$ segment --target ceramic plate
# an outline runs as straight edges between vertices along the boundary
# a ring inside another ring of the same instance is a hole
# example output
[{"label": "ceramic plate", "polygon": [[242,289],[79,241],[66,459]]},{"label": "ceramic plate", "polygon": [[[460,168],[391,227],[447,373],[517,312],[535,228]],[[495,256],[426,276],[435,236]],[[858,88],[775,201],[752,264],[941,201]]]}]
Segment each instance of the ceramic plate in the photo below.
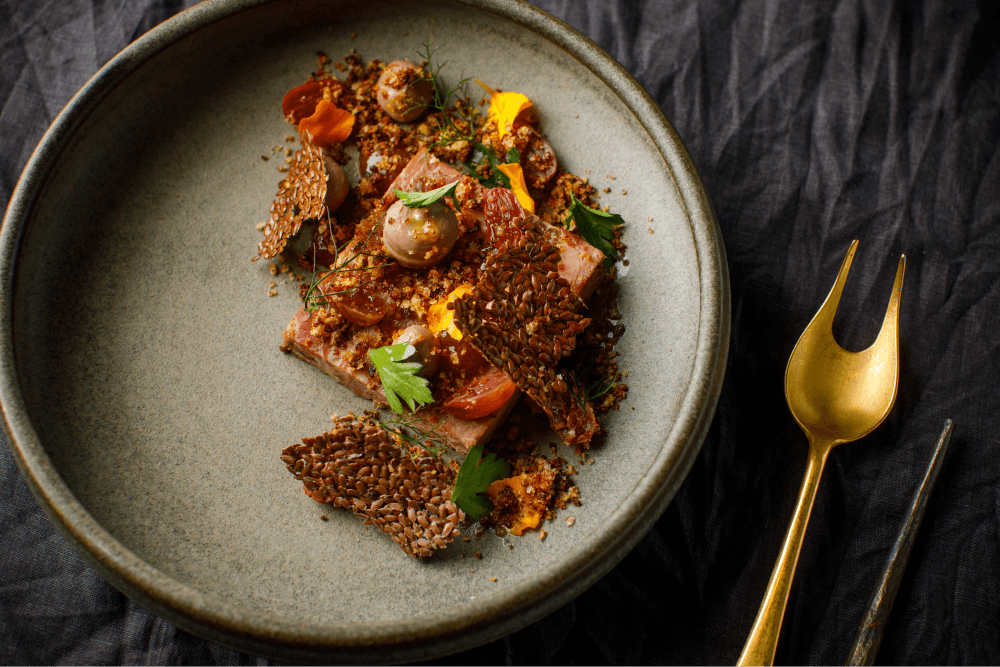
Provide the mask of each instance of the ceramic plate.
[{"label": "ceramic plate", "polygon": [[[728,285],[723,248],[713,213],[688,156],[658,107],[618,64],[576,31],[528,5],[508,1],[371,3],[321,0],[206,2],[153,30],[112,61],[74,99],[46,135],[15,192],[2,231],[2,402],[5,421],[25,476],[53,521],[92,564],[119,589],[186,630],[240,649],[292,661],[414,661],[488,642],[550,613],[592,584],[625,555],[667,506],[696,455],[715,409],[728,346]],[[431,39],[445,80],[471,76],[529,95],[563,167],[613,191],[601,199],[626,218],[629,267],[621,281],[620,305],[628,330],[619,347],[630,393],[622,408],[606,419],[609,438],[575,477],[584,501],[547,526],[548,537],[459,542],[428,562],[417,562],[353,516],[309,500],[278,459],[282,447],[330,428],[329,416],[371,407],[319,371],[278,349],[281,333],[298,306],[296,286],[280,280],[271,298],[267,263],[250,262],[278,182],[277,159],[261,160],[292,131],[279,110],[283,94],[314,70],[317,50],[338,59],[354,48],[366,59],[418,58],[425,39]]]}]

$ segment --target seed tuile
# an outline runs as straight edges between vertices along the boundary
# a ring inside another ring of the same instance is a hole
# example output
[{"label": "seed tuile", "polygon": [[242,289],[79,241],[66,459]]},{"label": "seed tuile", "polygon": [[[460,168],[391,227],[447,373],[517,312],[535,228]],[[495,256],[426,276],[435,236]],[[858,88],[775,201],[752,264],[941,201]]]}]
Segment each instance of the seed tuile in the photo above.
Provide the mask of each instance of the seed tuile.
[{"label": "seed tuile", "polygon": [[553,271],[560,261],[561,253],[554,239],[536,216],[529,216],[518,226],[511,226],[505,239],[487,258],[480,273],[479,283],[473,292],[453,301],[454,321],[461,332],[495,366],[507,374],[513,382],[546,412],[553,429],[567,445],[587,446],[599,428],[592,404],[576,400],[580,390],[573,375],[558,370],[557,364],[575,348],[578,335],[592,322],[578,313],[583,303],[569,288],[569,283]]},{"label": "seed tuile", "polygon": [[287,241],[299,231],[304,221],[321,219],[325,212],[325,200],[327,192],[327,174],[322,151],[312,141],[309,133],[303,133],[301,137],[302,147],[296,152],[289,165],[286,178],[281,181],[278,192],[270,208],[270,217],[263,227],[264,238],[258,245],[258,254],[250,261],[255,261],[261,257],[271,260],[285,248]]},{"label": "seed tuile", "polygon": [[458,528],[465,519],[465,513],[451,501],[451,490],[454,480],[454,472],[432,455],[416,457],[400,448],[400,441],[382,427],[367,412],[363,421],[351,414],[344,417],[334,416],[334,428],[318,436],[303,438],[302,442],[283,449],[281,458],[290,472],[303,483],[305,494],[317,502],[330,504],[351,511],[368,525],[374,525],[387,534],[409,555],[418,559],[426,559],[460,535]]}]

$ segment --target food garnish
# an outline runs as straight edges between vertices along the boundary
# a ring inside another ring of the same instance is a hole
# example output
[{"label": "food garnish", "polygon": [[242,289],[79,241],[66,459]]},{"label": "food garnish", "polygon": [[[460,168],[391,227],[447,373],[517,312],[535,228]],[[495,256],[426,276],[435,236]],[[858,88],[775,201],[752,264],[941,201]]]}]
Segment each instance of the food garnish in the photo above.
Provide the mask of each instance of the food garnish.
[{"label": "food garnish", "polygon": [[446,196],[453,195],[453,191],[456,187],[458,183],[457,181],[426,192],[404,192],[393,187],[393,191],[397,198],[403,202],[408,208],[418,208],[428,206]]},{"label": "food garnish", "polygon": [[495,122],[498,134],[501,139],[512,130],[514,121],[521,112],[532,106],[530,101],[524,94],[513,92],[497,92],[481,81],[476,79],[477,83],[489,93],[491,100],[487,119]]},{"label": "food garnish", "polygon": [[298,125],[300,132],[304,133],[308,132],[317,146],[326,147],[336,143],[342,143],[350,136],[355,120],[351,113],[338,107],[325,99],[320,99],[317,104],[313,114],[301,120]]},{"label": "food garnish", "polygon": [[[441,147],[464,141],[472,143],[481,124],[475,111],[467,112],[468,101],[461,98],[458,94],[466,85],[470,78],[463,78],[449,88],[440,82],[439,74],[444,64],[434,67],[432,59],[433,55],[428,38],[424,45],[424,56],[427,64],[428,78],[433,87],[433,94],[429,108],[440,113],[444,124],[439,138],[428,143],[431,148]],[[451,104],[452,97],[458,98],[456,104]]]},{"label": "food garnish", "polygon": [[[367,257],[373,259],[390,259],[385,255],[374,255],[365,251],[376,228],[374,225],[369,231],[363,243],[359,244],[352,254],[343,260],[338,260],[330,269],[323,271],[314,270],[312,280],[303,298],[304,308],[310,313],[318,307],[330,305],[334,297],[354,292],[368,284],[370,281],[341,290],[327,291],[323,286],[335,282],[339,274],[345,273],[371,271],[377,269],[389,267],[392,263],[385,263],[366,266],[351,266],[358,258]],[[314,259],[313,266],[317,264]]]},{"label": "food garnish", "polygon": [[388,432],[372,419],[359,420],[353,415],[335,417],[333,429],[316,437],[303,438],[302,443],[284,448],[281,458],[289,471],[302,482],[307,495],[318,502],[332,504],[348,510],[389,535],[409,555],[419,559],[430,557],[438,549],[443,548],[459,534],[459,526],[465,519],[465,513],[452,499],[451,483],[455,476],[453,471],[434,456],[414,456],[404,453],[397,444],[395,435]]},{"label": "food garnish", "polygon": [[510,184],[510,188],[515,194],[521,206],[531,214],[535,214],[535,204],[528,192],[522,168],[519,163],[499,164],[497,168],[508,177]]},{"label": "food garnish", "polygon": [[[430,423],[427,419],[410,413],[400,418],[396,418],[379,421],[380,426],[388,432],[398,437],[405,443],[430,452],[439,458],[446,448],[443,438],[437,435],[437,430],[445,420],[440,420],[424,432],[416,425],[421,422]],[[413,458],[414,454],[408,447],[405,451]]]},{"label": "food garnish", "polygon": [[504,187],[512,190],[510,178],[501,168],[502,165],[517,162],[519,158],[516,150],[509,151],[506,157],[507,163],[499,159],[493,150],[482,143],[474,142],[473,145],[479,154],[479,160],[473,159],[466,167],[474,167],[485,158],[492,171],[488,177],[473,171],[473,176],[479,180],[484,187],[489,188]]},{"label": "food garnish", "polygon": [[471,518],[477,521],[490,510],[487,500],[483,494],[487,494],[487,489],[492,482],[502,478],[506,470],[506,462],[492,453],[484,455],[484,446],[480,444],[470,450],[458,473],[451,497],[453,502]]},{"label": "food garnish", "polygon": [[477,419],[493,414],[505,405],[517,391],[516,385],[501,371],[495,369],[492,373],[476,378],[443,402],[442,407],[450,413],[462,419],[468,420]]},{"label": "food garnish", "polygon": [[302,147],[296,152],[288,169],[286,178],[281,181],[278,192],[270,208],[270,217],[263,227],[264,239],[258,243],[258,254],[251,259],[255,261],[261,257],[270,260],[283,250],[289,238],[297,234],[305,220],[318,219],[324,214],[327,189],[327,176],[322,152],[306,134],[302,136]]},{"label": "food garnish", "polygon": [[445,330],[454,340],[462,340],[462,333],[454,324],[454,311],[448,308],[448,304],[463,296],[473,293],[473,285],[463,284],[451,291],[446,298],[439,301],[430,307],[428,311],[428,329],[435,334]]},{"label": "food garnish", "polygon": [[312,115],[320,99],[324,99],[324,90],[327,86],[322,82],[313,80],[291,90],[284,97],[282,103],[282,110],[285,117],[292,125],[297,125],[302,119]]},{"label": "food garnish", "polygon": [[405,401],[410,410],[415,410],[417,406],[432,403],[434,399],[430,391],[428,380],[417,375],[421,368],[420,363],[403,361],[417,352],[412,344],[402,343],[369,350],[369,356],[375,366],[382,384],[388,404],[393,411],[400,414],[405,413],[400,398]]},{"label": "food garnish", "polygon": [[610,242],[615,238],[615,227],[624,224],[624,220],[618,215],[587,207],[571,194],[572,202],[567,220],[575,222],[576,228],[585,241],[594,247],[602,251],[606,256],[605,265],[609,266],[620,256]]},{"label": "food garnish", "polygon": [[593,402],[605,395],[614,387],[618,379],[617,373],[609,372],[603,377],[588,386],[585,392],[583,389],[584,383],[577,380],[575,383],[575,388],[572,393],[579,406],[583,408],[586,403]]}]

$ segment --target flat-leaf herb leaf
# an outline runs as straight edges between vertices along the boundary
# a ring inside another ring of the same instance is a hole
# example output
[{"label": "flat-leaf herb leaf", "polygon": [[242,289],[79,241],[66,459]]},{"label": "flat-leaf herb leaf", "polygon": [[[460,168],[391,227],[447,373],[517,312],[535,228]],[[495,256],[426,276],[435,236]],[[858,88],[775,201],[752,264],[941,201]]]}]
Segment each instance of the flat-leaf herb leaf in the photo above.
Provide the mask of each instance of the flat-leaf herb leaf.
[{"label": "flat-leaf herb leaf", "polygon": [[492,453],[483,457],[484,446],[480,444],[471,449],[459,470],[454,488],[452,492],[452,501],[462,509],[468,516],[477,521],[490,511],[487,500],[483,495],[490,483],[503,478],[506,470],[506,462]]},{"label": "flat-leaf herb leaf", "polygon": [[390,408],[399,415],[404,413],[401,397],[409,407],[412,412],[417,406],[432,403],[433,397],[429,388],[428,380],[415,374],[422,368],[420,363],[403,361],[415,353],[415,348],[407,343],[396,344],[369,350],[369,356],[373,362],[379,375]]},{"label": "flat-leaf herb leaf", "polygon": [[454,182],[427,192],[405,192],[393,187],[394,194],[409,208],[420,208],[428,206],[446,196],[451,195],[456,187],[458,182]]},{"label": "flat-leaf herb leaf", "polygon": [[610,242],[614,239],[614,228],[625,223],[620,215],[590,208],[584,205],[571,194],[572,202],[570,207],[568,220],[572,220],[576,223],[576,227],[583,239],[592,246],[602,251],[606,257],[604,265],[609,266],[619,255]]}]

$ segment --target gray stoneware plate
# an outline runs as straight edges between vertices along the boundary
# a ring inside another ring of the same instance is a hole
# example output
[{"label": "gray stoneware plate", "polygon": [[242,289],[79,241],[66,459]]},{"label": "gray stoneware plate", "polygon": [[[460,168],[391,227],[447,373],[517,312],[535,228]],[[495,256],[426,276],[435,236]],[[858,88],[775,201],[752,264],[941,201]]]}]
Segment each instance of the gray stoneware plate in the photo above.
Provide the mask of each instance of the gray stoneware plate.
[{"label": "gray stoneware plate", "polygon": [[[36,150],[12,198],[2,230],[2,404],[4,419],[24,475],[54,523],[98,571],[122,591],[187,631],[246,651],[293,661],[416,661],[485,643],[541,618],[592,585],[627,553],[667,507],[701,446],[717,403],[729,344],[729,290],[723,246],[712,209],[685,149],[655,103],[615,61],[579,33],[533,7],[510,0],[375,3],[328,0],[205,2],[155,29],[116,57],[68,104]],[[531,97],[563,166],[614,190],[602,199],[626,219],[630,266],[621,283],[620,305],[629,330],[619,347],[631,392],[623,407],[605,421],[610,437],[576,477],[585,502],[548,525],[548,539],[527,538],[457,543],[425,564],[408,558],[389,539],[348,514],[309,501],[278,459],[282,447],[329,428],[329,415],[370,407],[317,370],[277,349],[281,332],[296,309],[296,290],[287,282],[269,299],[267,264],[250,262],[280,174],[260,157],[292,131],[279,111],[282,95],[313,71],[318,49],[337,59],[354,48],[366,59],[415,57],[426,37],[433,41],[445,77],[473,76]]]}]

